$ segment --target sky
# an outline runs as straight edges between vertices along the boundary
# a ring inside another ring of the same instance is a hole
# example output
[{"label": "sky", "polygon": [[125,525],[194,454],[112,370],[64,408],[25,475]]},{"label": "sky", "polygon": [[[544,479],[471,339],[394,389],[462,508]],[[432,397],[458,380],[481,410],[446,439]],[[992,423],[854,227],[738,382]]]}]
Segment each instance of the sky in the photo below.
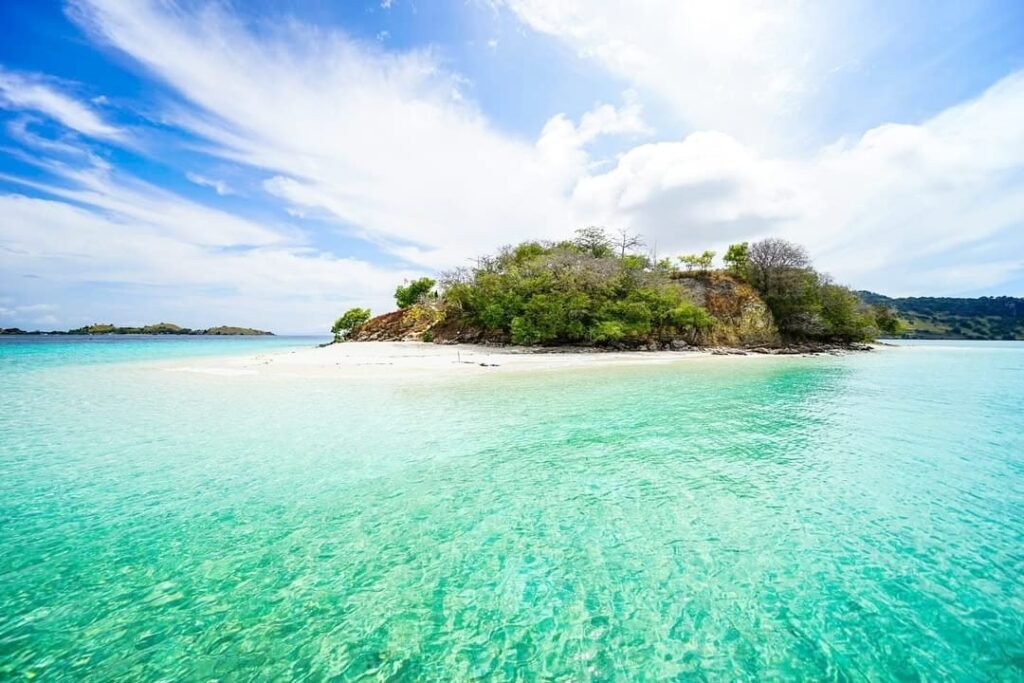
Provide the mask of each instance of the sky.
[{"label": "sky", "polygon": [[1024,295],[1024,3],[1014,0],[865,2],[622,0],[253,0],[219,1],[28,0],[0,2],[0,327],[63,329],[99,321],[130,325],[168,321],[196,328],[230,323],[289,333],[322,333],[352,305],[390,311],[396,284],[470,263],[473,257],[525,239],[564,239],[586,224],[631,230],[660,258],[776,235],[805,245],[818,267],[845,284],[894,296]]}]

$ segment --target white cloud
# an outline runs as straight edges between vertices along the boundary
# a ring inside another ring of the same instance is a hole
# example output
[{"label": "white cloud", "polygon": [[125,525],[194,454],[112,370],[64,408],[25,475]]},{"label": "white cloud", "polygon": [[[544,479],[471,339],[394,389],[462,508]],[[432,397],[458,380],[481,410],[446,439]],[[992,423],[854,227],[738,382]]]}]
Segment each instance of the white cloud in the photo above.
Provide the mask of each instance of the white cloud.
[{"label": "white cloud", "polygon": [[41,113],[80,133],[91,137],[118,140],[126,137],[123,130],[107,123],[93,110],[57,88],[39,75],[13,73],[0,67],[0,106],[17,110],[29,110]]},{"label": "white cloud", "polygon": [[186,178],[191,182],[197,185],[207,187],[213,189],[217,194],[222,196],[235,193],[225,181],[212,179],[194,172],[190,171],[186,173]]}]

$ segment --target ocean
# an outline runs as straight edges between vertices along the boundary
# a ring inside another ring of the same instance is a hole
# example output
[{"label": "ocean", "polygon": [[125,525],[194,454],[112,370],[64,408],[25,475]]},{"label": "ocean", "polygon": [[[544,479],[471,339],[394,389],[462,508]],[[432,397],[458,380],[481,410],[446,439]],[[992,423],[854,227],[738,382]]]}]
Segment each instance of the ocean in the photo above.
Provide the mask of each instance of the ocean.
[{"label": "ocean", "polygon": [[919,342],[843,357],[693,360],[675,365],[610,367],[381,381],[208,375],[168,371],[158,362],[194,356],[284,350],[321,341],[301,338],[22,338],[0,338],[0,678],[65,681],[402,680],[1024,680],[1024,342]]}]

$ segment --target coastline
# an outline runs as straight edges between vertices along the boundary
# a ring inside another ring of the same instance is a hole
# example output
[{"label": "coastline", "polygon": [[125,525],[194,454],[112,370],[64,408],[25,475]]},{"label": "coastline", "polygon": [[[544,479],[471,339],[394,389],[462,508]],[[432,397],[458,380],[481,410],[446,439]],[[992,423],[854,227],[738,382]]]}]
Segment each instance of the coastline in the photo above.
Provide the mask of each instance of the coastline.
[{"label": "coastline", "polygon": [[373,378],[379,377],[448,376],[473,376],[482,372],[505,373],[529,370],[536,371],[598,367],[666,364],[701,360],[713,362],[720,357],[749,359],[855,353],[876,347],[867,345],[861,349],[843,349],[839,347],[794,347],[779,349],[690,348],[685,350],[625,351],[569,347],[540,348],[462,344],[444,345],[420,342],[348,342],[308,348],[266,352],[226,357],[186,359],[156,363],[156,367],[166,371],[226,376],[331,377]]}]

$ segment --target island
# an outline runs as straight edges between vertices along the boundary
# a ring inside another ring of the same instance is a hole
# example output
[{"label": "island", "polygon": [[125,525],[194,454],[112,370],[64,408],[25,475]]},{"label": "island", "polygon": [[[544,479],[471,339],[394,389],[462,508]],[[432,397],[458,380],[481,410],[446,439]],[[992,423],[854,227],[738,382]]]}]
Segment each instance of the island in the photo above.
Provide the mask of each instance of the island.
[{"label": "island", "polygon": [[666,258],[639,253],[642,239],[623,230],[614,236],[598,226],[577,230],[574,238],[556,242],[530,241],[500,249],[498,253],[476,259],[474,266],[442,273],[438,280],[422,278],[400,285],[395,292],[397,310],[373,318],[366,308],[349,309],[332,327],[336,341],[413,341],[544,347],[585,347],[597,350],[677,350],[714,347],[769,352],[810,352],[839,349],[869,349],[865,342],[902,333],[903,325],[894,308],[882,302],[871,304],[814,268],[804,247],[776,238],[730,245],[718,268],[712,251]]},{"label": "island", "polygon": [[183,335],[206,336],[273,336],[272,332],[245,327],[229,326],[219,326],[203,329],[195,329],[183,327],[172,323],[163,322],[139,327],[129,327],[117,326],[107,323],[99,323],[63,331],[27,331],[17,328],[0,328],[0,335]]}]

